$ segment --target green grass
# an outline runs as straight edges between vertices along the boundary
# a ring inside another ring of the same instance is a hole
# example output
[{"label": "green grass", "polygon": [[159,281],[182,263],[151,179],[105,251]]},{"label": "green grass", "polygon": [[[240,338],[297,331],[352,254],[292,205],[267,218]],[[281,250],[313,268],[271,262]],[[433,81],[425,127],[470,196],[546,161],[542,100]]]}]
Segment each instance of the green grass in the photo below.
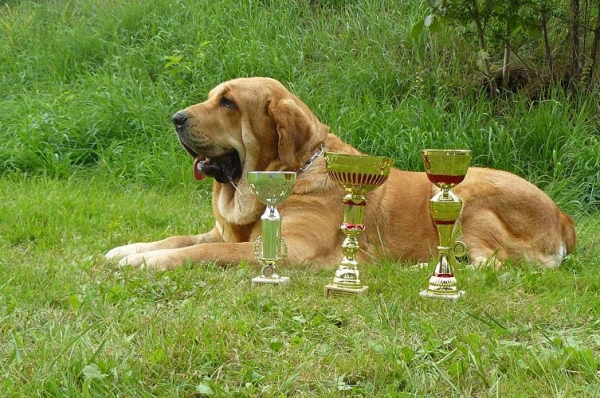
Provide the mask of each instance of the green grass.
[{"label": "green grass", "polygon": [[439,396],[598,396],[599,358],[598,248],[595,244],[600,217],[584,217],[579,220],[580,247],[558,270],[544,271],[529,265],[507,265],[502,271],[461,269],[457,275],[468,296],[454,304],[419,298],[418,292],[426,286],[431,269],[389,262],[363,266],[364,281],[371,287],[368,297],[349,300],[325,299],[322,290],[332,277],[331,271],[285,270],[293,282],[288,289],[251,288],[250,280],[259,271],[244,264],[225,270],[213,265],[191,266],[171,272],[153,273],[117,268],[102,261],[102,252],[117,244],[206,229],[210,223],[207,184],[185,183],[173,189],[148,188],[137,184],[120,184],[92,177],[77,176],[65,181],[39,178],[3,181],[0,229],[2,253],[0,281],[0,352],[3,359],[0,386],[12,396],[194,396],[194,392],[207,387],[217,396]]},{"label": "green grass", "polygon": [[[465,70],[458,40],[441,36],[411,40],[409,30],[426,11],[413,5],[371,1],[199,2],[158,0],[148,1],[113,2],[91,1],[60,1],[42,4],[9,2],[1,8],[0,51],[0,89],[5,96],[0,105],[0,122],[4,139],[0,151],[0,174],[14,172],[40,173],[64,179],[76,168],[100,166],[115,177],[167,184],[181,179],[181,170],[172,158],[179,153],[168,118],[174,111],[204,98],[208,90],[221,81],[240,76],[266,75],[279,79],[308,104],[322,120],[345,139],[365,151],[394,157],[397,167],[420,169],[419,150],[428,146],[470,147],[475,153],[474,164],[513,171],[540,185],[562,204],[576,206],[575,201],[597,210],[600,190],[597,102],[593,94],[575,98],[555,88],[548,97],[534,102],[518,96],[489,102],[477,95],[486,89],[471,86],[473,70]],[[553,184],[556,180],[578,189],[568,191]]]},{"label": "green grass", "polygon": [[[596,95],[575,95],[555,88],[537,101],[518,95],[488,101],[480,95],[485,89],[473,85],[475,72],[468,69],[470,52],[452,33],[412,41],[409,31],[426,12],[411,2],[383,1],[132,1],[66,0],[49,2],[3,1],[0,11],[0,249],[0,396],[82,397],[327,396],[600,397],[599,280],[600,142]],[[577,220],[578,247],[559,269],[545,271],[529,264],[508,264],[499,271],[459,269],[458,279],[468,296],[454,304],[419,298],[432,269],[397,263],[364,264],[361,268],[370,295],[352,300],[324,299],[323,290],[333,273],[302,268],[284,271],[294,281],[288,289],[250,289],[250,280],[258,271],[244,263],[224,271],[212,264],[192,265],[175,271],[152,273],[116,268],[102,259],[107,249],[126,243],[204,231],[211,227],[210,182],[193,182],[190,157],[179,147],[168,116],[178,109],[202,100],[209,89],[225,79],[257,75],[276,77],[303,99],[332,130],[365,152],[393,157],[397,167],[421,171],[420,149],[427,147],[468,147],[474,151],[474,164],[513,171],[538,185]]]}]

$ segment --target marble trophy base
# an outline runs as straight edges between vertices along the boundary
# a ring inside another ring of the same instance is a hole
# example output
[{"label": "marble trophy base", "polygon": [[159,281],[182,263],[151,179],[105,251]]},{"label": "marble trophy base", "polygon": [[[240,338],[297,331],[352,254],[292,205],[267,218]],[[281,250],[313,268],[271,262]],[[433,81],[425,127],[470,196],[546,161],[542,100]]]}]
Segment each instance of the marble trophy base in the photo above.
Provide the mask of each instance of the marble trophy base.
[{"label": "marble trophy base", "polygon": [[454,293],[446,294],[448,293],[435,293],[427,289],[425,289],[418,294],[422,297],[447,299],[454,301],[456,301],[461,297],[465,295],[465,291],[463,290],[458,291]]},{"label": "marble trophy base", "polygon": [[256,286],[257,285],[270,285],[281,286],[285,287],[285,286],[289,285],[290,279],[290,278],[285,276],[281,276],[276,278],[270,277],[259,276],[252,279],[252,287]]},{"label": "marble trophy base", "polygon": [[325,297],[344,296],[362,295],[366,295],[368,291],[368,286],[363,286],[359,288],[354,288],[344,287],[338,286],[334,284],[327,284],[324,289]]}]

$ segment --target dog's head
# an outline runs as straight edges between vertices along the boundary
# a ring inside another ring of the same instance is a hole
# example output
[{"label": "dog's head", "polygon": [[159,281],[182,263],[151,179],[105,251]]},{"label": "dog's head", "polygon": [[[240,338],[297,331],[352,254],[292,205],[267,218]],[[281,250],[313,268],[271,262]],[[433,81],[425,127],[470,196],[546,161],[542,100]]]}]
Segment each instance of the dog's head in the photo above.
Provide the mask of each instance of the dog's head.
[{"label": "dog's head", "polygon": [[194,171],[197,179],[204,175],[215,178],[219,183],[236,182],[248,171],[261,170],[283,170],[298,171],[325,139],[327,134],[327,127],[319,122],[308,107],[276,80],[256,77],[235,79],[221,84],[211,90],[206,101],[189,107],[174,114],[172,118],[181,144],[194,159]]}]

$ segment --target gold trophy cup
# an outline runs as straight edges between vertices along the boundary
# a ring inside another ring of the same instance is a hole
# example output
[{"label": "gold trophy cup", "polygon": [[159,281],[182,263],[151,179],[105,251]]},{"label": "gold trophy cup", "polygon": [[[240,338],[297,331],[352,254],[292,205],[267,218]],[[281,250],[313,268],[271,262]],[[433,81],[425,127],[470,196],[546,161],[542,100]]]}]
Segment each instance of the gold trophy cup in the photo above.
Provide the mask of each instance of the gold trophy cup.
[{"label": "gold trophy cup", "polygon": [[341,246],[344,256],[336,272],[332,283],[325,286],[325,296],[334,295],[342,295],[363,294],[368,291],[368,286],[364,286],[361,282],[356,258],[359,248],[357,237],[364,229],[364,213],[367,202],[365,195],[382,185],[387,179],[393,162],[390,158],[367,156],[363,156],[329,153],[325,153],[328,175],[347,192],[343,199],[344,207],[344,216],[340,228],[346,236]]},{"label": "gold trophy cup", "polygon": [[254,254],[262,267],[261,275],[252,279],[252,286],[259,284],[289,284],[289,277],[280,276],[275,272],[276,266],[281,264],[287,255],[287,245],[281,234],[281,217],[276,207],[288,198],[294,187],[296,176],[296,172],[270,171],[256,171],[248,173],[247,178],[250,190],[258,199],[262,203],[266,205],[265,211],[261,217],[261,234],[254,243]]},{"label": "gold trophy cup", "polygon": [[424,149],[421,154],[427,176],[431,182],[442,190],[430,199],[430,211],[437,230],[439,240],[438,253],[438,262],[435,267],[435,271],[429,280],[429,285],[427,289],[420,292],[420,296],[456,300],[466,293],[457,289],[457,282],[452,270],[458,263],[457,259],[466,255],[466,245],[462,242],[453,240],[453,232],[456,221],[460,215],[462,207],[462,201],[450,190],[463,181],[468,170],[472,156],[472,150],[458,150]]}]

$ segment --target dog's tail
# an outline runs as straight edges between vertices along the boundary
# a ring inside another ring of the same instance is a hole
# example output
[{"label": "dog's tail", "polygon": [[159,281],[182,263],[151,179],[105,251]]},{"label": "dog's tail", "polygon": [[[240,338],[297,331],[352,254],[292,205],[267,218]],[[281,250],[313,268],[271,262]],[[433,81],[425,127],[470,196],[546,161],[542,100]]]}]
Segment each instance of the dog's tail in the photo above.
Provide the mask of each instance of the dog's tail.
[{"label": "dog's tail", "polygon": [[575,247],[576,243],[576,235],[574,227],[574,223],[571,217],[567,214],[560,212],[560,224],[562,239],[564,244],[566,248],[566,253],[572,253]]}]

